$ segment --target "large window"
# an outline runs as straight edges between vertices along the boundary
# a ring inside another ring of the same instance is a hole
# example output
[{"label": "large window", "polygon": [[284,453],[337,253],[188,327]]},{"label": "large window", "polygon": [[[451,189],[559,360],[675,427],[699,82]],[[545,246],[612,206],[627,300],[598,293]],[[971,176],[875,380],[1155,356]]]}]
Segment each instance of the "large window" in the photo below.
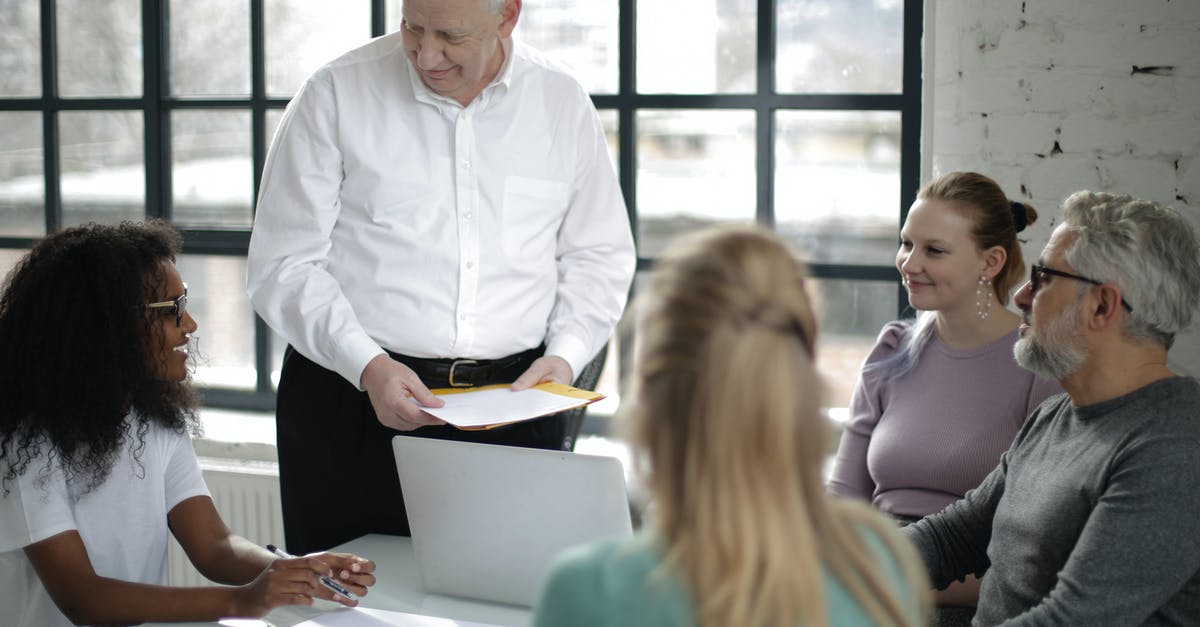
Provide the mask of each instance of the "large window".
[{"label": "large window", "polygon": [[[684,6],[672,0],[526,0],[516,35],[572,67],[601,112],[638,241],[640,277],[674,236],[713,223],[758,223],[779,230],[809,256],[822,311],[821,361],[832,387],[829,404],[844,407],[855,372],[880,327],[904,306],[892,262],[900,220],[918,185],[921,0],[692,0]],[[307,75],[340,52],[398,27],[402,0],[0,0],[0,271],[5,272],[35,239],[61,226],[152,216],[169,218],[185,232],[185,254],[179,264],[192,289],[204,358],[196,375],[211,406],[271,408],[283,341],[254,316],[244,293],[244,264],[259,176],[280,112]],[[615,345],[602,386],[614,394],[621,359]]]}]

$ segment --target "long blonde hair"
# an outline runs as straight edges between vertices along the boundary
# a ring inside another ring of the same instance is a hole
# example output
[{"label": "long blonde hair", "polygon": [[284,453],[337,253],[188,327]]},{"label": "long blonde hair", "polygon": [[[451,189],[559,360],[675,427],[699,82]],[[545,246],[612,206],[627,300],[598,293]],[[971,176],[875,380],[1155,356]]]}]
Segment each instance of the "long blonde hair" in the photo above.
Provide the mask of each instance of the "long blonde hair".
[{"label": "long blonde hair", "polygon": [[826,495],[820,474],[830,435],[819,410],[820,386],[812,363],[816,323],[806,289],[804,266],[779,238],[756,228],[727,228],[707,231],[678,241],[658,262],[650,290],[638,307],[639,332],[635,361],[634,400],[624,411],[631,442],[649,468],[648,488],[653,499],[655,522],[667,548],[663,571],[681,575],[693,596],[698,623],[705,626],[827,624],[822,568],[828,569],[879,626],[909,624],[904,604],[862,533],[872,530],[898,558],[918,597],[929,588],[910,548],[901,542],[891,525],[865,507],[835,501]]}]

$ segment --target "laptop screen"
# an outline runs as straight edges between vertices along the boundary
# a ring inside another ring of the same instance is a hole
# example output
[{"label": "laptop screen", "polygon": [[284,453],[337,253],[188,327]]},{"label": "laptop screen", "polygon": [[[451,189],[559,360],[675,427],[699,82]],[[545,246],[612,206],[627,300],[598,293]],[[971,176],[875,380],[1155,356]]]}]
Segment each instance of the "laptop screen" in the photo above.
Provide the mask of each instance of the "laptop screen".
[{"label": "laptop screen", "polygon": [[527,606],[532,606],[553,559],[566,548],[605,538],[631,535],[632,531],[623,468],[616,458],[544,450],[440,440],[401,435],[393,438],[396,463],[410,525],[417,568],[428,592]]}]

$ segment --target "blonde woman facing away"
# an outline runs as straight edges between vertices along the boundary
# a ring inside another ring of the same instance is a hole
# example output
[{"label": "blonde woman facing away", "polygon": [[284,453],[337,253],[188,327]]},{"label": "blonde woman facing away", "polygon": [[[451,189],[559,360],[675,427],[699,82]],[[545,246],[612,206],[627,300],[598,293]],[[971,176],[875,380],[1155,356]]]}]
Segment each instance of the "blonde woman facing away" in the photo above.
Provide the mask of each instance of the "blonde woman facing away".
[{"label": "blonde woman facing away", "polygon": [[647,527],[633,538],[582,547],[563,555],[548,580],[535,613],[535,625],[901,625],[924,625],[927,584],[910,547],[899,538],[892,524],[860,504],[828,497],[821,482],[821,465],[827,450],[826,428],[819,410],[819,386],[813,363],[815,321],[806,290],[804,266],[775,235],[752,229],[724,229],[704,232],[678,241],[659,261],[649,292],[639,306],[633,394],[625,412],[632,444],[645,468],[652,507]]}]

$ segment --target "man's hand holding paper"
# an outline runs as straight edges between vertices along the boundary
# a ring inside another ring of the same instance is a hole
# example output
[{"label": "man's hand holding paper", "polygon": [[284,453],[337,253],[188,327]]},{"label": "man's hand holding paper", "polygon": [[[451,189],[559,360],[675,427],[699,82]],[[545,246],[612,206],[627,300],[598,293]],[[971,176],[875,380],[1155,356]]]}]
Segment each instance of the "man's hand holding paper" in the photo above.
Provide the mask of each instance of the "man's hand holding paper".
[{"label": "man's hand holding paper", "polygon": [[572,369],[564,358],[554,355],[546,355],[535,360],[529,367],[511,386],[512,390],[517,391],[527,389],[540,383],[549,382],[569,385],[574,379]]},{"label": "man's hand holding paper", "polygon": [[444,421],[424,411],[422,407],[439,407],[444,403],[428,389],[411,369],[386,354],[380,354],[371,360],[363,371],[361,381],[379,420],[384,426],[401,431],[410,431],[426,425],[444,424]]}]

